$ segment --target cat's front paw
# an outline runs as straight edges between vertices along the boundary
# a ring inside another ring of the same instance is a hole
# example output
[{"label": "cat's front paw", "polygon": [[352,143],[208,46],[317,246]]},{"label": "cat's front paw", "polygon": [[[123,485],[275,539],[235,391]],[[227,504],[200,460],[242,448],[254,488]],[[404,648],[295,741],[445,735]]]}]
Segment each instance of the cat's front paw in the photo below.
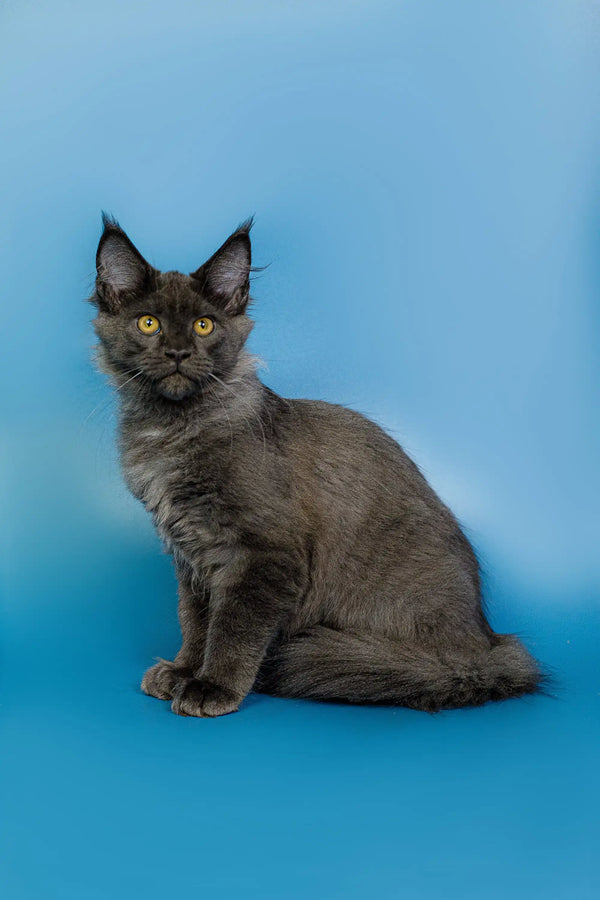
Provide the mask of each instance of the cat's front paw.
[{"label": "cat's front paw", "polygon": [[172,700],[181,684],[187,682],[193,674],[191,669],[177,666],[172,662],[161,659],[145,673],[141,683],[141,690],[148,695],[164,700]]},{"label": "cat's front paw", "polygon": [[205,679],[190,678],[184,683],[178,686],[173,696],[172,711],[179,715],[202,717],[214,717],[231,713],[237,711],[243,698],[226,688],[221,687]]}]

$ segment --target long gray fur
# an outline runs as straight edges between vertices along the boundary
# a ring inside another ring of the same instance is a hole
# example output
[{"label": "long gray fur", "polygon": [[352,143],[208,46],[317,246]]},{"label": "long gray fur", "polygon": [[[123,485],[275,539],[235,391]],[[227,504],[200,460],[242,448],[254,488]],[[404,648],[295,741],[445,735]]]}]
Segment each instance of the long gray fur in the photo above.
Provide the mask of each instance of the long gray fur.
[{"label": "long gray fur", "polygon": [[[537,691],[543,677],[539,666],[514,636],[494,634],[483,612],[477,558],[457,522],[398,444],[377,425],[347,408],[321,402],[283,399],[262,384],[244,344],[253,326],[247,314],[251,265],[250,222],[244,223],[206,263],[191,275],[153,270],[115,221],[106,217],[97,255],[96,320],[99,365],[118,385],[121,399],[119,440],[124,474],[131,491],[148,509],[167,548],[172,552],[179,584],[179,613],[183,642],[174,662],[162,660],[146,672],[141,686],[146,693],[172,702],[175,713],[211,717],[236,710],[251,689],[281,696],[361,703],[397,704],[429,711],[481,703]],[[148,313],[160,319],[161,331],[153,336],[142,335],[135,322]],[[202,315],[215,321],[213,334],[197,336],[191,326]]]}]

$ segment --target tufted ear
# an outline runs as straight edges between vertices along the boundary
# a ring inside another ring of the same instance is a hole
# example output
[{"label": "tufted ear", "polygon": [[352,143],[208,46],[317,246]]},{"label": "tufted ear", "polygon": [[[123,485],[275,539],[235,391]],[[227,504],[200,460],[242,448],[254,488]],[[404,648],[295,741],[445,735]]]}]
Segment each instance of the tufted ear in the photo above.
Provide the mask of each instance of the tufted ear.
[{"label": "tufted ear", "polygon": [[145,260],[115,220],[103,214],[104,230],[97,249],[96,262],[97,273],[96,288],[99,305],[103,305],[115,312],[127,296],[139,294],[147,287],[154,270]]},{"label": "tufted ear", "polygon": [[249,276],[251,269],[251,244],[249,234],[252,224],[252,218],[243,223],[225,242],[213,256],[197,270],[191,274],[191,278],[196,282],[199,290],[208,294],[213,301],[231,315],[239,315],[244,312],[249,300]]}]

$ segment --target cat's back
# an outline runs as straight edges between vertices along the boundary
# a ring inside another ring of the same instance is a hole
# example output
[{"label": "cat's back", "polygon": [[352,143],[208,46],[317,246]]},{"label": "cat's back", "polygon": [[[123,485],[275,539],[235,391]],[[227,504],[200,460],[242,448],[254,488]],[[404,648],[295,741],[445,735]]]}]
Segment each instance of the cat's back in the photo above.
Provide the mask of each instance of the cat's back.
[{"label": "cat's back", "polygon": [[379,425],[364,415],[344,406],[323,401],[300,399],[289,401],[289,415],[293,423],[290,430],[290,440],[296,451],[314,465],[329,464],[333,469],[355,472],[358,479],[363,482],[384,476],[399,487],[403,484],[423,488],[425,496],[435,496],[416,465],[397,442]]},{"label": "cat's back", "polygon": [[403,522],[433,532],[457,534],[458,526],[452,513],[432,489],[418,468],[397,442],[378,425],[363,415],[346,407],[321,401],[299,399],[286,401],[280,408],[280,430],[283,434],[282,449],[292,468],[292,479],[303,508],[323,522],[337,522],[344,532],[373,530],[373,523]]}]

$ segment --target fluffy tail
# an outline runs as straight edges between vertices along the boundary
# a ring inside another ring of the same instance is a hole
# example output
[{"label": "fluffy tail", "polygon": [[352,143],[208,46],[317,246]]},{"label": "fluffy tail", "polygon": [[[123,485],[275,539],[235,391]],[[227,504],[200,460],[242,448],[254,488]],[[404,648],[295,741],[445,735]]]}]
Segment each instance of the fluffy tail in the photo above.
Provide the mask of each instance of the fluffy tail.
[{"label": "fluffy tail", "polygon": [[315,626],[298,634],[272,652],[261,670],[255,689],[272,695],[352,703],[398,705],[429,711],[475,705],[536,692],[545,678],[540,667],[517,638],[511,635],[493,635],[488,649],[439,651],[407,646],[381,637],[351,635],[321,626]]}]

